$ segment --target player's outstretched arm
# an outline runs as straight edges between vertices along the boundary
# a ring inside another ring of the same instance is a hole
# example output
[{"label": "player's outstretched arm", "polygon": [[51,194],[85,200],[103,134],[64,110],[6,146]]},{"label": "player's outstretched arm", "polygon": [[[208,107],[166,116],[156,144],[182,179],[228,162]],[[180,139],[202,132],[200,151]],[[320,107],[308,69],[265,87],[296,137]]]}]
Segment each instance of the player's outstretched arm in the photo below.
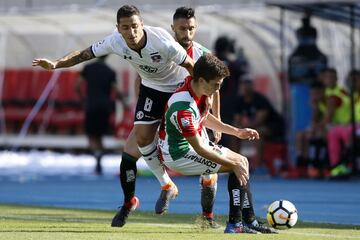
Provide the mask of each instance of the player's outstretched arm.
[{"label": "player's outstretched arm", "polygon": [[231,135],[233,135],[241,139],[255,140],[260,138],[258,133],[257,131],[253,129],[247,128],[240,129],[230,125],[222,122],[216,118],[211,114],[209,114],[204,122],[204,126],[213,130],[218,131]]},{"label": "player's outstretched arm", "polygon": [[90,47],[81,51],[75,51],[68,54],[60,59],[56,60],[57,61],[52,61],[45,58],[41,58],[35,59],[32,62],[32,66],[39,66],[45,69],[50,70],[56,69],[59,68],[65,68],[73,66],[80,63],[91,59],[95,57]]}]

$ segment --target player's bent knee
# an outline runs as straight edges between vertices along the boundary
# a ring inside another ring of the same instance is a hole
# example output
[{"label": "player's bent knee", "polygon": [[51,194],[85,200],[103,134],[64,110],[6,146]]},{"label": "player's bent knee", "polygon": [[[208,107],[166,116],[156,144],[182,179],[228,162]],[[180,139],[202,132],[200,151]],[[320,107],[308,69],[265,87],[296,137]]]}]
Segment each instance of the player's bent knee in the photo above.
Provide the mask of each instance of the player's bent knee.
[{"label": "player's bent knee", "polygon": [[141,154],[138,148],[137,144],[132,144],[134,145],[128,145],[130,146],[126,145],[124,148],[124,152],[131,156],[132,156],[132,157],[137,159],[141,157]]},{"label": "player's bent knee", "polygon": [[144,147],[152,144],[154,141],[155,136],[154,136],[150,134],[137,133],[136,136],[136,142],[139,147]]}]

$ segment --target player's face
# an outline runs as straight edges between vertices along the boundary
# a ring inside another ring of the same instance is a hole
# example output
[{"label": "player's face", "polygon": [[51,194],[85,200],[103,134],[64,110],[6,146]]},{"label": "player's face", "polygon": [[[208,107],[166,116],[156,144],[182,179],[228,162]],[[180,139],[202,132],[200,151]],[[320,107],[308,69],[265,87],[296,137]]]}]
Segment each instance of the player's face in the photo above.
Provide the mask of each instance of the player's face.
[{"label": "player's face", "polygon": [[132,15],[134,16],[120,18],[117,27],[118,31],[122,36],[130,48],[137,48],[144,35],[143,28],[143,22],[141,18],[137,15]]},{"label": "player's face", "polygon": [[174,21],[172,27],[171,25],[173,32],[174,30],[176,40],[178,41],[180,45],[184,47],[186,49],[190,47],[193,40],[194,36],[195,35],[197,26],[195,18],[185,19],[187,18],[179,18]]},{"label": "player's face", "polygon": [[216,91],[220,90],[221,85],[223,81],[223,78],[218,78],[212,79],[207,82],[205,79],[201,78],[199,80],[203,87],[202,86],[203,95],[205,95],[209,97],[213,95]]}]

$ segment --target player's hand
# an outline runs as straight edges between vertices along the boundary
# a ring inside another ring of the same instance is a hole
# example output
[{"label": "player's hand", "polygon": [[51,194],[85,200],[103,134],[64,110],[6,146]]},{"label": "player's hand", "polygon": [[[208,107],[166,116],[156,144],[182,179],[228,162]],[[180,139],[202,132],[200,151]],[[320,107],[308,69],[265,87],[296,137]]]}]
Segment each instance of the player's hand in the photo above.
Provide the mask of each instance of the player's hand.
[{"label": "player's hand", "polygon": [[255,130],[250,128],[245,128],[243,129],[239,129],[238,132],[237,137],[241,139],[253,140],[261,138],[259,137],[259,133]]},{"label": "player's hand", "polygon": [[216,144],[220,141],[222,136],[222,132],[214,131],[213,130],[214,142]]},{"label": "player's hand", "polygon": [[237,160],[236,165],[233,169],[234,174],[235,174],[239,181],[241,186],[245,186],[247,183],[249,179],[249,167],[247,159],[245,157],[241,157],[241,158]]},{"label": "player's hand", "polygon": [[56,68],[56,64],[53,62],[49,60],[44,58],[39,58],[41,59],[34,59],[32,62],[32,66],[39,66],[47,70],[52,70]]}]

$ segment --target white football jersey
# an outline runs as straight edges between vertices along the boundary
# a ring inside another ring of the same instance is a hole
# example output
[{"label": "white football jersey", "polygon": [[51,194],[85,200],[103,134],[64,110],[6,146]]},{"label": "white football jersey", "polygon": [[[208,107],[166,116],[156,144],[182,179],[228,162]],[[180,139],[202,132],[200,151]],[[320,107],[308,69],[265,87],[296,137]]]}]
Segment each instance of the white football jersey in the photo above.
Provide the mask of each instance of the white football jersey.
[{"label": "white football jersey", "polygon": [[141,77],[143,85],[162,92],[174,92],[179,85],[184,82],[183,74],[179,73],[183,70],[178,65],[183,63],[185,61],[187,54],[183,48],[166,30],[159,27],[144,26],[144,30],[146,35],[146,43],[143,49],[139,53],[128,47],[124,39],[118,31],[116,30],[104,39],[92,45],[91,48],[95,56],[97,57],[109,54],[116,54],[128,61],[135,69]]}]

